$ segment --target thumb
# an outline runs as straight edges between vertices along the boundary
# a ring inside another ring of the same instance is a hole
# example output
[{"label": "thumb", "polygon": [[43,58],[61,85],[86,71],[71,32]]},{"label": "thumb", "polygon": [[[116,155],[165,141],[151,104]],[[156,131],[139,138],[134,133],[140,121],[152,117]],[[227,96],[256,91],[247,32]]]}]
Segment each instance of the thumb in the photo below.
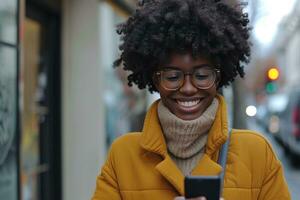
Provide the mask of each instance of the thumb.
[{"label": "thumb", "polygon": [[178,196],[180,197],[175,197],[174,200],[184,200],[186,199],[182,196]]}]

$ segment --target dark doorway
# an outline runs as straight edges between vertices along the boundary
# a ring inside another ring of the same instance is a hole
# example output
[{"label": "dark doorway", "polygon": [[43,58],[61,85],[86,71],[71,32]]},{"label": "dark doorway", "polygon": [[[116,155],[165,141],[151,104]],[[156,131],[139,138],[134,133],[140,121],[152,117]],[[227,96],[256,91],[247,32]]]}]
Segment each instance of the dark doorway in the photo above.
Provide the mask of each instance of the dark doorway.
[{"label": "dark doorway", "polygon": [[60,200],[62,195],[61,188],[61,134],[60,103],[61,97],[60,92],[61,88],[60,57],[60,11],[41,1],[35,1],[31,0],[26,2],[26,16],[24,20],[23,47],[23,64],[20,71],[21,75],[22,94],[21,95],[22,106],[21,113],[21,131],[22,135],[21,146],[21,159],[22,195],[23,199],[44,200]]}]

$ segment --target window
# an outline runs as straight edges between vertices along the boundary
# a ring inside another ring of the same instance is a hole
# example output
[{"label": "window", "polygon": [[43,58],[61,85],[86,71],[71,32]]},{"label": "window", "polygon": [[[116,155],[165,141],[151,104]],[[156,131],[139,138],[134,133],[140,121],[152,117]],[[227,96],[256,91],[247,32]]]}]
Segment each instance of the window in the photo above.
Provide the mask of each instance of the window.
[{"label": "window", "polygon": [[17,35],[18,31],[18,22],[17,18],[18,2],[17,0],[0,0],[0,199],[11,200],[17,200],[19,192],[18,191],[18,145],[17,128],[18,112],[17,107],[18,91],[17,87],[18,81],[17,77],[18,71],[18,39]]}]

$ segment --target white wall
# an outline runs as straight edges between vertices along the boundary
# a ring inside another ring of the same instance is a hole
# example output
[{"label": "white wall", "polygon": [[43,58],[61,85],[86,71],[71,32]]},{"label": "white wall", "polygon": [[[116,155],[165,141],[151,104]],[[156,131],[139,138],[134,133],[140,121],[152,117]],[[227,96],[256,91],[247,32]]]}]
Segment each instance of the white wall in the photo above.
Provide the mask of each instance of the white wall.
[{"label": "white wall", "polygon": [[300,79],[300,60],[299,56],[300,48],[300,30],[294,32],[296,33],[292,35],[287,45],[286,58],[286,66],[284,66],[286,71],[286,87],[290,89],[297,87],[298,87]]},{"label": "white wall", "polygon": [[83,200],[90,199],[95,187],[96,177],[105,158],[105,152],[104,109],[103,104],[102,93],[103,85],[102,81],[100,56],[100,43],[99,39],[100,35],[99,12],[99,0],[64,0],[63,6],[62,43],[62,81],[63,85],[62,96],[63,100],[62,115],[62,128],[63,172],[63,200]]}]

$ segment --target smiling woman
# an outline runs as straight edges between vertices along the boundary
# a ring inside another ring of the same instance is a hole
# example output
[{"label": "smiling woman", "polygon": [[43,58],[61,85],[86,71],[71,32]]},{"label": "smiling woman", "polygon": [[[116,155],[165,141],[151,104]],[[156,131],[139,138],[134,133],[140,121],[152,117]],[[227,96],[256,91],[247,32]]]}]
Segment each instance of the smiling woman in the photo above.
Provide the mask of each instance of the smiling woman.
[{"label": "smiling woman", "polygon": [[[244,64],[248,62],[250,54],[248,15],[243,12],[243,5],[230,6],[223,0],[143,0],[135,13],[123,24],[119,25],[118,32],[121,36],[121,57],[114,62],[116,68],[122,66],[131,73],[128,77],[129,86],[135,84],[141,89],[147,88],[151,92],[158,92],[161,97],[149,109],[144,122],[144,126],[141,132],[133,132],[120,137],[113,143],[106,162],[98,176],[96,189],[92,200],[142,200],[162,199],[166,200],[183,199],[185,195],[184,180],[185,176],[221,176],[225,172],[223,187],[208,188],[212,193],[222,191],[222,195],[225,199],[236,200],[271,200],[275,199],[288,200],[290,197],[281,166],[268,142],[259,134],[249,130],[231,129],[228,124],[228,117],[225,100],[217,91],[234,81],[237,76],[244,76]],[[220,156],[223,144],[229,144],[225,141],[230,141],[227,163],[221,165],[218,161]],[[203,194],[196,198],[203,199]],[[195,187],[191,185],[190,189]]]},{"label": "smiling woman", "polygon": [[169,63],[165,67],[159,68],[163,71],[159,75],[159,79],[156,75],[154,83],[161,96],[162,103],[174,114],[178,117],[184,120],[192,120],[200,117],[207,108],[212,102],[216,94],[218,82],[216,68],[210,66],[211,62],[206,59],[199,56],[195,58],[189,53],[183,54],[171,54]]}]

